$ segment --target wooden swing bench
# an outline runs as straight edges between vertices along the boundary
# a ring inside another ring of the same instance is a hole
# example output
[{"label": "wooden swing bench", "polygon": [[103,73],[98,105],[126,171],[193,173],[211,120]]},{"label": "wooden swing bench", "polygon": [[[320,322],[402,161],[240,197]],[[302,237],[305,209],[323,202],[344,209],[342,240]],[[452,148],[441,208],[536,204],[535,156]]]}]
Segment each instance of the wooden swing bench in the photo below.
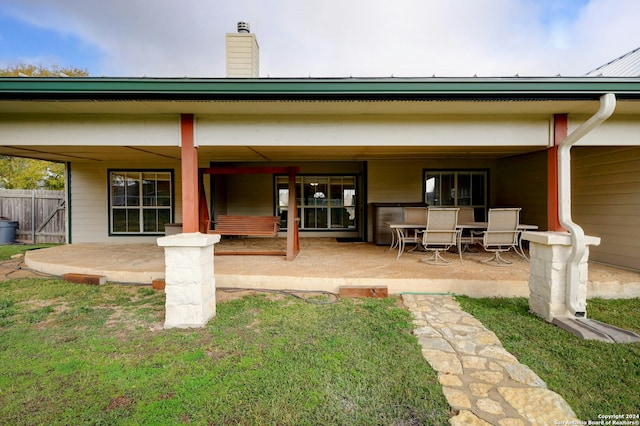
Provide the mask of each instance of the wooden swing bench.
[{"label": "wooden swing bench", "polygon": [[[280,217],[276,216],[241,216],[219,215],[215,221],[208,221],[207,233],[212,234],[235,236],[267,236],[276,237],[280,229]],[[214,229],[210,228],[213,223]]]},{"label": "wooden swing bench", "polygon": [[[217,234],[223,236],[243,236],[266,237],[276,237],[280,229],[280,217],[276,216],[243,216],[219,215],[215,221],[207,221],[207,234]],[[217,252],[216,250],[215,255],[285,255],[288,253],[281,251],[247,251]]]}]

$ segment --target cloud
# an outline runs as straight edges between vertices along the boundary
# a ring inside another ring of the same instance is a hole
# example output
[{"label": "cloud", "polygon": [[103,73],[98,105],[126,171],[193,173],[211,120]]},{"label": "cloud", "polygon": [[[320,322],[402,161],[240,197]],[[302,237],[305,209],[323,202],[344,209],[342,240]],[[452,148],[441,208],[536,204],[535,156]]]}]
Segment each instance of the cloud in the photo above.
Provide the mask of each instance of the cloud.
[{"label": "cloud", "polygon": [[[563,75],[580,75],[635,48],[640,36],[640,3],[635,0],[445,0],[397,0],[393,2],[378,0],[271,0],[235,0],[231,2],[216,0],[5,0],[0,10],[28,24],[78,38],[84,42],[82,48],[93,51],[100,59],[90,68],[99,74],[118,76],[195,76],[225,77],[224,33],[235,32],[237,21],[248,21],[260,44],[261,76],[281,77],[370,76],[456,76]],[[86,64],[73,64],[82,68]]]}]

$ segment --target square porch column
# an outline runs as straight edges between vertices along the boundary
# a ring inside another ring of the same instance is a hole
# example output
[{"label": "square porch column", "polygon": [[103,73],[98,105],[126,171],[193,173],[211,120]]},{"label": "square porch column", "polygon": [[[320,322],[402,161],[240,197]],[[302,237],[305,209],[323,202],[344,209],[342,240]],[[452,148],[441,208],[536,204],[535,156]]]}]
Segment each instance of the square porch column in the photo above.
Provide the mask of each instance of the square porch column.
[{"label": "square porch column", "polygon": [[214,266],[214,244],[220,241],[220,235],[211,235],[197,232],[179,234],[158,238],[157,244],[165,249],[165,291],[166,295],[164,328],[192,328],[203,327],[216,314],[216,308]]},{"label": "square porch column", "polygon": [[[531,232],[523,232],[522,238],[529,241],[530,268],[529,285],[530,292],[529,299],[529,306],[531,311],[547,321],[552,322],[555,317],[573,317],[568,308],[567,295],[567,259],[572,251],[571,235],[566,232]],[[586,250],[579,264],[579,280],[578,297],[586,301],[587,295],[588,265],[589,245],[599,245],[600,237],[585,236]]]}]

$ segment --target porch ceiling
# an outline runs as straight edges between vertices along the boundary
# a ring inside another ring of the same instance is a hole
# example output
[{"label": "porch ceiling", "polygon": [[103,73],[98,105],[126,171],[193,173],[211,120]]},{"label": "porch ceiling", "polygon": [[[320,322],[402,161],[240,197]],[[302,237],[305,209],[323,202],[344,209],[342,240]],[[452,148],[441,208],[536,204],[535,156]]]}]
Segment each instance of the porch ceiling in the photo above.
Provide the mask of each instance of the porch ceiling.
[{"label": "porch ceiling", "polygon": [[[380,101],[360,100],[287,100],[283,101],[261,100],[75,100],[44,100],[40,101],[0,100],[0,114],[157,114],[179,115],[185,113],[199,115],[366,115],[406,115],[417,114],[442,115],[533,115],[547,116],[562,113],[573,114],[590,114],[596,111],[599,105],[597,100],[534,100],[384,100]],[[618,100],[615,115],[640,114],[640,100]]]},{"label": "porch ceiling", "polygon": [[[501,158],[542,149],[545,147],[516,147],[512,146],[490,147],[463,147],[377,146],[337,146],[325,147],[279,146],[231,146],[227,147],[221,146],[212,147],[208,146],[199,148],[198,153],[201,166],[213,162],[292,162],[315,161],[360,161],[380,159],[451,158]],[[152,162],[161,160],[180,161],[180,147],[158,147],[80,146],[8,146],[0,146],[0,155],[23,157],[64,162],[68,161],[111,162],[122,161],[153,164]]]},{"label": "porch ceiling", "polygon": [[[430,100],[208,100],[152,100],[148,99],[54,100],[5,100],[0,100],[0,114],[21,116],[53,115],[136,115],[175,116],[186,113],[198,116],[320,116],[332,117],[341,116],[431,116],[445,117],[464,116],[471,117],[481,115],[488,119],[510,117],[545,118],[561,113],[591,115],[599,108],[599,101],[589,99],[559,100],[540,99]],[[397,144],[384,146],[330,146],[325,147],[289,146],[203,146],[198,149],[201,165],[210,162],[256,161],[275,162],[308,161],[350,161],[379,159],[432,158],[500,158],[543,149],[539,146],[437,146],[402,146]],[[180,147],[174,146],[11,145],[11,141],[0,136],[0,154],[57,161],[79,161],[102,162],[122,161],[149,162],[160,160],[180,161]],[[640,115],[640,99],[618,100],[615,115]]]}]

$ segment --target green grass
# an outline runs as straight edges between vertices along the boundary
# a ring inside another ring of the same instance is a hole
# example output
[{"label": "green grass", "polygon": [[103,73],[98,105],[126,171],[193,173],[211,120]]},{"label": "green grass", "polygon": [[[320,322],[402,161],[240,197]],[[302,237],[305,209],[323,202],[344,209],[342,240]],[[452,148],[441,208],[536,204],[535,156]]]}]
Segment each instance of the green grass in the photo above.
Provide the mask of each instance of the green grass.
[{"label": "green grass", "polygon": [[[615,344],[581,339],[528,313],[528,300],[524,298],[509,299],[499,298],[473,299],[465,297],[457,297],[463,309],[473,315],[497,335],[507,350],[517,357],[520,362],[529,366],[547,383],[548,387],[562,396],[574,410],[579,418],[586,420],[597,420],[600,414],[638,414],[640,410],[640,343],[628,344]],[[587,312],[588,317],[640,333],[640,299],[620,300],[593,299],[588,301]]]},{"label": "green grass", "polygon": [[435,375],[424,359],[412,331],[411,314],[397,305],[397,299],[344,299],[335,304],[315,304],[278,296],[253,296],[217,304],[217,316],[203,329],[163,330],[164,294],[142,287],[116,285],[86,286],[56,280],[28,279],[0,282],[0,424],[188,424],[371,425],[407,424],[446,425],[451,413]]},{"label": "green grass", "polygon": [[14,255],[26,252],[26,251],[36,249],[50,247],[58,245],[59,244],[46,244],[42,244],[28,245],[18,244],[14,244],[0,245],[0,261],[10,259]]}]

